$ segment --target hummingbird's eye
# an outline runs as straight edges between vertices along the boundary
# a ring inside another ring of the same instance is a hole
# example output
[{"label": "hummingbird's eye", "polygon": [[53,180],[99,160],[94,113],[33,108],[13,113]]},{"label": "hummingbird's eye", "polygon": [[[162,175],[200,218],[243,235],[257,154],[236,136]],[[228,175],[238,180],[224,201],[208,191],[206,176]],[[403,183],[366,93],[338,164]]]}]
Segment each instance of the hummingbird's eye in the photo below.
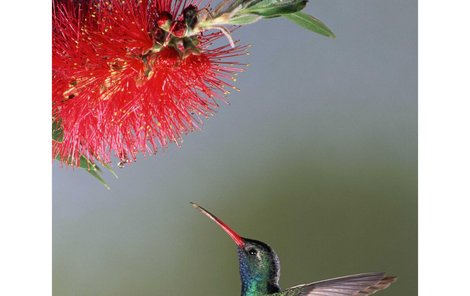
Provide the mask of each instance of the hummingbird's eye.
[{"label": "hummingbird's eye", "polygon": [[253,248],[252,248],[248,250],[248,253],[253,256],[255,256],[257,254],[257,250]]}]

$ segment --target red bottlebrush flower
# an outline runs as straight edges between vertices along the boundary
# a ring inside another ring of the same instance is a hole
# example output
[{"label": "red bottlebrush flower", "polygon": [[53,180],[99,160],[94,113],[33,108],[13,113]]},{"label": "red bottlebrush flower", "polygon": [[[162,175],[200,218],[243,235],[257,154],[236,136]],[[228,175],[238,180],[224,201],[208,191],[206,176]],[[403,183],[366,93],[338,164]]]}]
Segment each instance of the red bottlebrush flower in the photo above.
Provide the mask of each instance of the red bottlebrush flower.
[{"label": "red bottlebrush flower", "polygon": [[53,120],[60,123],[61,139],[53,141],[53,157],[69,165],[78,166],[81,155],[92,161],[109,163],[113,154],[125,162],[134,161],[138,153],[149,154],[157,153],[158,147],[165,147],[171,142],[180,143],[182,135],[199,128],[203,118],[212,115],[227,92],[226,88],[231,86],[228,82],[243,66],[230,58],[245,54],[246,47],[229,45],[213,48],[208,47],[217,39],[224,36],[220,31],[188,34],[194,27],[196,19],[184,8],[192,7],[201,11],[200,0],[104,0],[72,1],[53,1],[53,84],[52,88]]},{"label": "red bottlebrush flower", "polygon": [[[236,46],[226,26],[248,25],[262,19],[283,16],[302,27],[325,36],[334,37],[333,32],[317,19],[300,11],[306,6],[307,0],[222,0],[213,10],[209,5],[214,0],[207,0],[203,6],[203,0],[53,0],[52,76],[53,132],[53,157],[69,165],[86,167],[97,161],[107,165],[114,154],[123,162],[134,162],[138,153],[149,154],[157,153],[158,147],[165,147],[171,142],[180,143],[182,135],[199,128],[203,118],[213,114],[231,86],[227,81],[243,69],[243,65],[230,59],[246,53],[246,46]],[[226,36],[228,45],[211,48],[215,40]]]}]

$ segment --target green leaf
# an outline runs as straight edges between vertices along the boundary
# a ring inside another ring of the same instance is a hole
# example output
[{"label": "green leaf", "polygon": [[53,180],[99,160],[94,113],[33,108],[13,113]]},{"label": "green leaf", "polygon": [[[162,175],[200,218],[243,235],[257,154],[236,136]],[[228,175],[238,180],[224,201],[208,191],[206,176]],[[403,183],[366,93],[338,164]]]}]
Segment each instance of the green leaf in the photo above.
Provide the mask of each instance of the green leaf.
[{"label": "green leaf", "polygon": [[[111,190],[109,186],[101,176],[102,172],[101,168],[84,156],[82,154],[79,161],[79,167],[85,169],[89,174],[93,176],[109,190]],[[63,141],[63,129],[61,125],[61,120],[54,120],[52,124],[52,138],[54,141],[61,142]],[[117,174],[114,171],[107,163],[101,163],[114,177],[118,178]],[[61,161],[60,157],[57,155],[55,158],[59,161]],[[73,161],[69,160],[65,162],[69,164]]]},{"label": "green leaf", "polygon": [[302,10],[307,4],[307,0],[264,0],[260,1],[253,5],[249,5],[248,7],[241,10],[235,15],[253,14],[260,15],[264,17],[274,17],[282,15],[289,14]]},{"label": "green leaf", "polygon": [[[95,177],[99,181],[109,190],[111,190],[109,186],[101,176],[102,172],[102,171],[99,166],[92,162],[84,156],[82,155],[80,158],[79,168],[80,167],[84,169],[91,175]],[[116,174],[107,163],[102,165],[106,168],[117,178]]]},{"label": "green leaf", "polygon": [[241,5],[241,9],[244,9],[257,3],[264,0],[234,0],[229,6],[224,9],[222,13],[232,12],[234,10],[240,7]]},{"label": "green leaf", "polygon": [[63,130],[61,126],[61,121],[59,120],[54,120],[52,124],[52,138],[54,141],[61,142],[63,141]]},{"label": "green leaf", "polygon": [[82,156],[84,155],[80,156],[79,165],[79,167],[88,170],[94,170],[100,172],[101,172],[101,169],[95,164],[84,156]]},{"label": "green leaf", "polygon": [[111,167],[109,164],[103,163],[101,164],[117,179],[118,179],[118,175],[115,172]]},{"label": "green leaf", "polygon": [[110,190],[110,187],[102,177],[101,175],[102,173],[101,169],[99,167],[84,156],[80,157],[79,167],[84,169],[91,175],[97,179],[106,189]]},{"label": "green leaf", "polygon": [[289,14],[283,16],[289,20],[306,29],[325,36],[328,37],[333,38],[337,37],[335,35],[324,23],[312,16],[301,12],[297,12]]},{"label": "green leaf", "polygon": [[101,173],[96,170],[87,170],[88,173],[96,178],[106,189],[110,190],[111,188],[109,186],[101,176],[100,174]]},{"label": "green leaf", "polygon": [[[106,189],[110,190],[111,188],[101,176],[102,172],[101,168],[97,165],[82,155],[81,157],[80,155],[79,167],[85,170],[91,175],[97,179]],[[111,167],[107,164],[102,163],[103,166],[107,169],[117,178],[118,178],[117,174],[113,171]],[[61,161],[60,157],[56,155],[56,160]],[[70,159],[67,163],[71,163]]]},{"label": "green leaf", "polygon": [[245,25],[253,23],[261,19],[263,17],[258,15],[252,14],[246,14],[244,15],[236,16],[230,19],[227,23],[227,24],[236,25]]}]

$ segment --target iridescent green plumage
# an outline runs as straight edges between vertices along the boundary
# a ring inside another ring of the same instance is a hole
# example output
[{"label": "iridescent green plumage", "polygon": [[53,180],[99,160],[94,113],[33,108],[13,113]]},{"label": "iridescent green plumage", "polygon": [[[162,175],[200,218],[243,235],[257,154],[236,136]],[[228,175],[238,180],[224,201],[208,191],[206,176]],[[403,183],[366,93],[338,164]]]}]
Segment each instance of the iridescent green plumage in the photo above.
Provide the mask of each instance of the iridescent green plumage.
[{"label": "iridescent green plumage", "polygon": [[280,264],[278,256],[270,246],[260,241],[241,237],[221,220],[203,208],[196,204],[192,203],[194,207],[198,209],[205,215],[218,224],[223,230],[227,232],[237,245],[237,249],[242,287],[241,296],[363,296],[370,295],[378,291],[386,288],[397,279],[393,276],[385,276],[385,273],[368,273],[346,276],[292,287],[282,291],[279,285],[280,269]]}]

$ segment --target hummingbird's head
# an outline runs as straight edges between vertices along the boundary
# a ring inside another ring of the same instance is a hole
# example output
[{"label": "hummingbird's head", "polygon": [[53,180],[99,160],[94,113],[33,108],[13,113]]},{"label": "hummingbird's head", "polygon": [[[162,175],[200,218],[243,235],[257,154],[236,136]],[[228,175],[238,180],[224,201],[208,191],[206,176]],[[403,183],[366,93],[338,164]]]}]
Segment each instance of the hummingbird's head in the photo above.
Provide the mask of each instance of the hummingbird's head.
[{"label": "hummingbird's head", "polygon": [[242,237],[233,230],[221,220],[214,215],[198,205],[192,202],[193,207],[198,209],[217,224],[230,236],[237,246],[237,250],[238,254],[240,273],[242,284],[242,295],[248,295],[269,294],[279,292],[280,288],[278,284],[280,273],[280,263],[277,255],[272,248],[263,242]]},{"label": "hummingbird's head", "polygon": [[242,238],[244,242],[243,246],[238,246],[238,254],[240,274],[242,282],[242,289],[245,293],[242,290],[242,294],[251,294],[248,292],[256,292],[265,294],[269,294],[281,291],[278,283],[280,275],[280,264],[278,256],[270,246],[263,242],[246,238]]}]

